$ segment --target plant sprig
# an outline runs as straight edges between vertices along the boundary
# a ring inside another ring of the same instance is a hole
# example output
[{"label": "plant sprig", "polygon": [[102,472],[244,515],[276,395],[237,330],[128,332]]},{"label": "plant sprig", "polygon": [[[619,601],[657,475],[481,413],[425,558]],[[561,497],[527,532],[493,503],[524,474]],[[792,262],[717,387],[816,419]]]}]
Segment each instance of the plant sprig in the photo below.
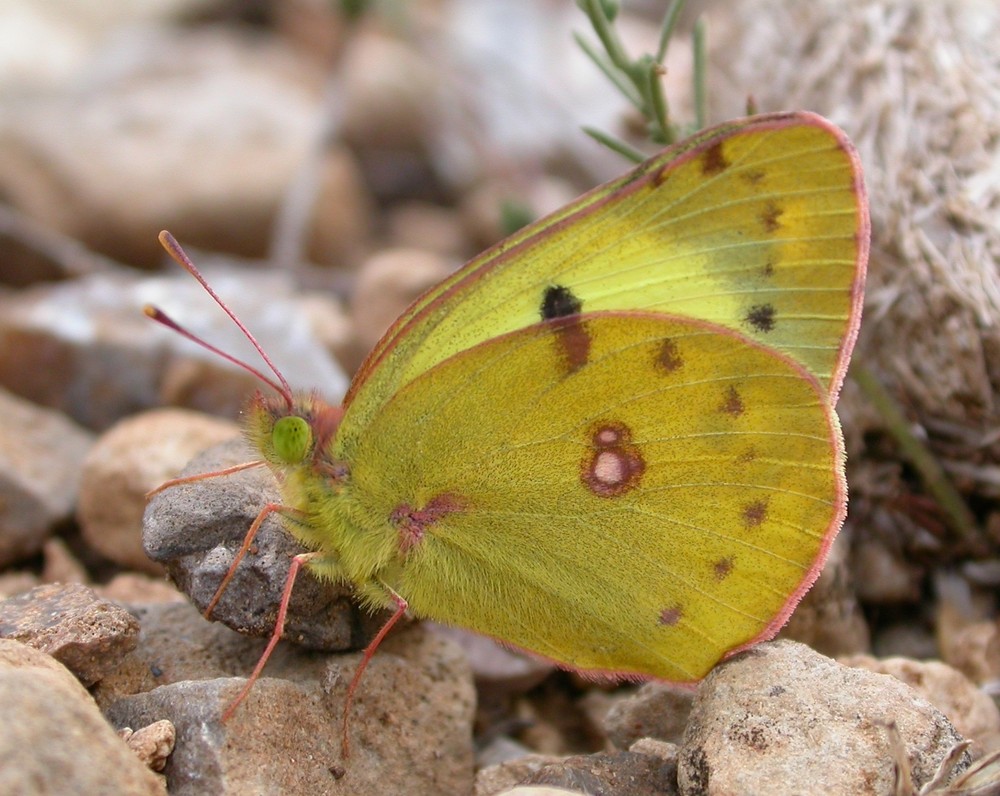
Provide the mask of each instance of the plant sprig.
[{"label": "plant sprig", "polygon": [[[587,15],[602,50],[579,34],[573,34],[577,44],[644,119],[649,139],[658,144],[667,145],[686,135],[690,130],[671,119],[668,102],[663,89],[662,78],[665,71],[663,64],[685,0],[672,0],[661,23],[657,50],[653,54],[645,53],[634,58],[630,57],[614,25],[620,8],[618,0],[577,0],[577,5]],[[694,29],[694,64],[695,130],[705,124],[704,28],[699,20]],[[600,143],[637,163],[646,157],[621,139],[593,128],[584,128],[585,132]]]}]

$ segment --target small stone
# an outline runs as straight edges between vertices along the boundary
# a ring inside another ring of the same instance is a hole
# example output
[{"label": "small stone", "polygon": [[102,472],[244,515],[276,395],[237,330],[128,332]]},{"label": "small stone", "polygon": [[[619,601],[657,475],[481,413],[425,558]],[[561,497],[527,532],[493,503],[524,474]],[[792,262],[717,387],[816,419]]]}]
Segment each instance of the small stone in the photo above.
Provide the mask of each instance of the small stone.
[{"label": "small stone", "polygon": [[[572,742],[567,736],[567,730],[572,726],[574,730],[579,715],[564,694],[550,691],[540,694],[538,699],[530,699],[525,696],[517,699],[513,707],[514,720],[522,726],[517,736],[521,742],[537,753],[558,756],[568,754],[572,749]],[[567,721],[568,716],[574,717]]]},{"label": "small stone", "polygon": [[[81,463],[93,441],[91,435],[61,414],[30,403],[0,389],[0,476],[0,567],[39,553],[56,524],[69,518],[77,498]],[[0,334],[0,350],[5,345]]]},{"label": "small stone", "polygon": [[369,192],[359,165],[353,153],[347,147],[331,145],[328,141],[321,159],[313,164],[313,176],[317,183],[317,191],[312,204],[306,255],[310,262],[350,270],[359,268],[369,248],[374,214],[374,201]]},{"label": "small stone", "polygon": [[108,7],[84,5],[58,8],[25,0],[12,0],[1,5],[3,30],[5,34],[4,67],[0,75],[0,90],[5,96],[26,97],[57,91],[71,81],[87,73],[90,60],[107,52],[109,41],[119,40],[123,28],[144,29],[159,24],[179,24],[197,14],[207,12],[211,7],[211,0],[158,0],[152,3],[124,3],[116,5],[110,14]]},{"label": "small stone", "polygon": [[[427,631],[420,622],[389,635],[375,653],[358,686],[348,720],[348,733],[353,757],[371,756],[375,762],[369,775],[369,787],[388,793],[398,790],[389,783],[382,789],[380,767],[406,772],[407,793],[470,793],[474,777],[472,731],[476,697],[471,671],[462,651],[454,644]],[[330,657],[322,682],[325,704],[340,719],[344,698],[363,657],[361,652]],[[414,777],[414,769],[428,766],[424,774]]]},{"label": "small stone", "polygon": [[676,744],[651,738],[644,738],[637,741],[630,746],[628,751],[654,757],[658,757],[666,761],[673,759],[675,762],[678,754],[678,747]]},{"label": "small stone", "polygon": [[[479,747],[476,754],[476,768],[479,770],[519,760],[534,755],[530,749],[521,743],[505,735],[494,735],[486,744]],[[481,705],[476,709],[481,711]]]},{"label": "small stone", "polygon": [[161,672],[160,662],[149,663],[146,656],[134,652],[125,656],[113,670],[108,673],[99,681],[90,687],[89,691],[102,711],[106,711],[108,707],[120,698],[149,691],[158,686],[161,679],[155,675]]},{"label": "small stone", "polygon": [[324,76],[315,64],[293,52],[277,38],[247,35],[221,25],[185,29],[167,26],[151,29],[136,25],[103,38],[100,62],[92,61],[62,90],[25,98],[11,98],[0,131],[0,192],[9,204],[48,229],[56,230],[122,262],[154,266],[161,258],[155,235],[166,226],[185,239],[251,256],[265,251],[275,213],[292,178],[315,142]]},{"label": "small stone", "polygon": [[166,580],[129,572],[124,572],[112,577],[106,584],[94,584],[92,587],[97,594],[105,598],[124,605],[129,605],[170,602],[186,602],[186,596]]},{"label": "small stone", "polygon": [[960,670],[974,682],[982,684],[1000,680],[1000,622],[993,620],[972,623],[948,634],[941,646],[941,657],[949,664]]},{"label": "small stone", "polygon": [[587,688],[581,696],[575,700],[575,706],[581,713],[581,724],[586,736],[600,746],[594,748],[600,748],[611,751],[605,722],[609,713],[616,704],[623,699],[627,699],[628,690],[622,689],[606,690],[602,688]]},{"label": "small stone", "polygon": [[475,783],[474,796],[493,796],[507,791],[517,786],[546,765],[558,763],[561,758],[549,755],[529,754],[501,763],[481,768],[477,773]]},{"label": "small stone", "polygon": [[450,259],[465,260],[472,246],[465,235],[455,210],[421,202],[409,202],[392,209],[387,218],[389,244],[394,248],[413,249],[430,252]]},{"label": "small stone", "polygon": [[676,793],[677,771],[677,761],[676,754],[665,759],[657,754],[652,755],[628,751],[574,756],[544,766],[525,780],[522,785],[543,786],[569,789],[578,788],[589,794],[607,793],[623,796],[657,796]]},{"label": "small stone", "polygon": [[[152,690],[157,687],[186,681],[248,676],[259,659],[266,645],[266,640],[239,633],[220,623],[207,621],[188,601],[133,606],[142,628],[137,648],[114,670],[90,690],[103,710],[119,699]],[[326,665],[323,659],[293,643],[282,641],[276,647],[265,670],[265,676],[298,680],[320,680]]]},{"label": "small stone", "polygon": [[555,670],[555,666],[548,662],[503,646],[492,639],[461,628],[428,623],[430,630],[451,640],[462,648],[473,670],[481,703],[506,699],[511,696],[525,693],[539,684]]},{"label": "small stone", "polygon": [[796,607],[780,636],[804,643],[823,655],[834,656],[864,652],[870,649],[871,642],[869,630],[857,598],[849,560],[850,534],[842,531],[835,540],[819,577]]},{"label": "small stone", "polygon": [[166,720],[160,720],[134,731],[129,727],[118,732],[126,744],[136,755],[142,763],[152,770],[159,772],[164,769],[168,757],[173,750],[176,740],[176,731],[172,723]]},{"label": "small stone", "polygon": [[903,658],[892,658],[880,660],[870,656],[858,655],[838,659],[842,664],[892,676],[905,683],[948,717],[951,722],[962,736],[974,742],[974,751],[982,753],[983,749],[975,749],[975,743],[980,739],[993,737],[1000,733],[1000,710],[991,698],[971,682],[958,670],[938,661],[916,661]]},{"label": "small stone", "polygon": [[857,598],[867,604],[880,604],[913,603],[919,600],[924,573],[923,569],[905,560],[902,555],[891,550],[877,538],[861,540],[853,552],[852,571],[857,588]]},{"label": "small stone", "polygon": [[146,493],[173,477],[198,453],[225,440],[239,437],[239,426],[233,422],[182,409],[158,409],[138,414],[121,421],[100,436],[84,460],[78,515],[83,537],[91,547],[110,560],[126,568],[161,575],[164,567],[150,560],[142,547],[141,524],[147,501]]},{"label": "small stone", "polygon": [[977,684],[982,685],[1000,680],[1000,623],[996,616],[996,589],[993,583],[986,589],[974,589],[968,577],[955,573],[940,571],[935,573],[935,590],[938,595],[932,639],[938,644],[939,653],[928,657],[939,657],[945,662],[961,671]]},{"label": "small stone", "polygon": [[793,641],[763,643],[717,666],[700,685],[681,746],[678,773],[681,794],[767,793],[776,796],[811,793],[851,796],[861,793],[892,793],[895,764],[885,726],[894,720],[911,759],[915,787],[928,781],[951,748],[962,739],[946,717],[906,685],[893,678],[843,666]]},{"label": "small stone", "polygon": [[0,599],[14,596],[21,594],[30,590],[41,583],[40,577],[30,572],[24,571],[8,571],[0,574]]},{"label": "small stone", "polygon": [[912,621],[904,616],[894,622],[887,622],[881,626],[873,637],[871,651],[877,658],[898,657],[906,657],[916,659],[938,658],[938,643],[932,628],[924,624]]},{"label": "small stone", "polygon": [[88,697],[87,691],[80,682],[69,670],[50,655],[23,642],[7,638],[0,638],[0,669],[5,670],[20,668],[41,669],[60,679],[67,689],[84,698]]},{"label": "small stone", "polygon": [[[258,378],[152,321],[142,313],[146,304],[157,306],[186,329],[224,351],[250,358],[255,355],[241,331],[212,301],[200,284],[176,267],[169,276],[141,278],[121,270],[0,295],[0,384],[39,404],[56,408],[89,428],[103,429],[140,410],[171,404],[235,418],[252,391],[261,387]],[[348,383],[345,374],[311,328],[309,315],[301,311],[302,294],[296,291],[288,274],[217,266],[198,256],[199,264],[212,286],[238,316],[247,320],[254,335],[296,390],[315,390],[328,400],[339,401]],[[47,473],[56,471],[46,457]]]},{"label": "small stone", "polygon": [[615,703],[606,716],[604,726],[610,740],[617,749],[628,749],[637,741],[644,738],[651,738],[675,743],[679,743],[684,732],[695,696],[694,690],[665,683],[651,682],[644,685],[634,694]]},{"label": "small stone", "polygon": [[118,665],[137,645],[139,624],[134,616],[117,604],[100,598],[88,587],[78,584],[53,584],[36,587],[27,593],[0,601],[0,636],[20,641],[47,653],[64,665],[86,686],[93,684]]},{"label": "small stone", "polygon": [[319,344],[332,353],[342,368],[355,367],[354,334],[352,323],[342,302],[330,296],[317,293],[304,295],[299,303],[299,309]]},{"label": "small stone", "polygon": [[86,569],[61,538],[54,537],[47,540],[42,549],[44,562],[42,572],[42,581],[46,583],[86,583],[89,579],[89,575]]},{"label": "small stone", "polygon": [[342,134],[348,143],[360,150],[384,149],[422,152],[431,139],[431,132],[438,119],[435,110],[440,94],[440,76],[436,73],[432,61],[401,40],[391,37],[372,27],[361,27],[348,39],[340,64],[344,94],[343,99],[344,117]]}]

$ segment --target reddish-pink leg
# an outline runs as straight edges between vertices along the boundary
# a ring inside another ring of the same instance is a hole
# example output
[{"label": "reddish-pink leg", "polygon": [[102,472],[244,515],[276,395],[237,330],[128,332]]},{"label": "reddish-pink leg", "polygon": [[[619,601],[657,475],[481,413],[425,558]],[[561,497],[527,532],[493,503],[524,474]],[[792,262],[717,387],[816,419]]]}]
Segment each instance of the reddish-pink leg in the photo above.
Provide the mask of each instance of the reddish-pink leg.
[{"label": "reddish-pink leg", "polygon": [[294,508],[275,503],[268,503],[261,510],[249,528],[242,544],[220,584],[203,614],[206,619],[210,618],[213,611],[233,577],[238,566],[249,550],[258,532],[264,521],[270,514],[279,512],[292,513],[299,513]]},{"label": "reddish-pink leg", "polygon": [[396,610],[364,650],[363,657],[349,685],[345,699],[342,729],[342,753],[345,759],[350,756],[348,729],[349,716],[354,696],[363,674],[378,647],[392,628],[405,613],[409,605],[401,596],[391,589],[386,587],[391,598],[396,605]]},{"label": "reddish-pink leg", "polygon": [[296,578],[301,567],[309,561],[323,554],[316,552],[298,554],[292,558],[279,606],[276,622],[270,640],[243,688],[232,703],[227,707],[221,718],[223,723],[227,722],[248,694],[259,677],[274,649],[283,634],[293,586]]},{"label": "reddish-pink leg", "polygon": [[265,465],[265,461],[259,460],[257,461],[247,462],[219,470],[171,479],[164,482],[154,489],[147,492],[144,497],[148,500],[160,492],[176,486],[208,479],[232,474]]}]

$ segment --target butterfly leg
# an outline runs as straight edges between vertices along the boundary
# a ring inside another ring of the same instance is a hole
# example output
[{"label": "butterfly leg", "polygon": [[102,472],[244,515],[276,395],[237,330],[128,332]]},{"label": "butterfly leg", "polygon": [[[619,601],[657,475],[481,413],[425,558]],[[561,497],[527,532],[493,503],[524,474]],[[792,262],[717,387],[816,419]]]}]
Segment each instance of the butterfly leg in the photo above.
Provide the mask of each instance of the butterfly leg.
[{"label": "butterfly leg", "polygon": [[408,607],[406,600],[392,589],[384,584],[380,584],[396,607],[395,611],[364,650],[363,657],[349,685],[345,699],[343,714],[342,733],[342,753],[345,758],[350,757],[350,752],[348,732],[348,724],[351,706],[353,702],[354,696],[363,674],[378,647],[392,628],[406,612]]},{"label": "butterfly leg", "polygon": [[212,613],[232,579],[238,566],[252,545],[257,533],[267,517],[274,513],[301,514],[298,510],[291,507],[275,503],[268,503],[261,510],[249,528],[239,549],[215,593],[202,614],[206,619],[210,619]]},{"label": "butterfly leg", "polygon": [[[226,709],[222,715],[222,723],[227,722],[248,694],[259,677],[274,649],[283,634],[290,600],[295,580],[302,566],[314,559],[321,557],[322,553],[312,552],[299,554],[293,557],[283,590],[274,629],[267,645],[243,688],[234,700]],[[265,511],[273,504],[269,504],[261,513],[258,518],[266,516]],[[278,506],[272,509],[270,513],[285,507]],[[248,532],[248,538],[252,540],[251,536]]]},{"label": "butterfly leg", "polygon": [[219,470],[187,476],[179,477],[165,481],[157,487],[145,493],[144,497],[147,501],[157,494],[170,488],[212,478],[225,476],[246,470],[264,466],[265,462],[261,460],[257,460],[239,464]]}]

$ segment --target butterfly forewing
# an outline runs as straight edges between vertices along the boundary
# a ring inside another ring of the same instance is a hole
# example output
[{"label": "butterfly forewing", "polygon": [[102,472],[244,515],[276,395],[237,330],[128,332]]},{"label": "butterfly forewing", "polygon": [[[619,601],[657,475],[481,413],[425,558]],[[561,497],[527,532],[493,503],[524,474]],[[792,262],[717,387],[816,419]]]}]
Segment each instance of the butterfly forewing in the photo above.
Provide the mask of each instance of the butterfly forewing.
[{"label": "butterfly forewing", "polygon": [[670,149],[619,180],[602,187],[481,255],[419,300],[400,318],[363,365],[347,397],[348,422],[364,426],[392,394],[434,365],[481,342],[539,322],[547,292],[557,288],[572,295],[580,311],[623,310],[656,311],[711,321],[786,353],[805,367],[835,399],[858,327],[868,242],[867,207],[857,154],[841,132],[817,115],[797,113],[756,117],[711,129]]}]

